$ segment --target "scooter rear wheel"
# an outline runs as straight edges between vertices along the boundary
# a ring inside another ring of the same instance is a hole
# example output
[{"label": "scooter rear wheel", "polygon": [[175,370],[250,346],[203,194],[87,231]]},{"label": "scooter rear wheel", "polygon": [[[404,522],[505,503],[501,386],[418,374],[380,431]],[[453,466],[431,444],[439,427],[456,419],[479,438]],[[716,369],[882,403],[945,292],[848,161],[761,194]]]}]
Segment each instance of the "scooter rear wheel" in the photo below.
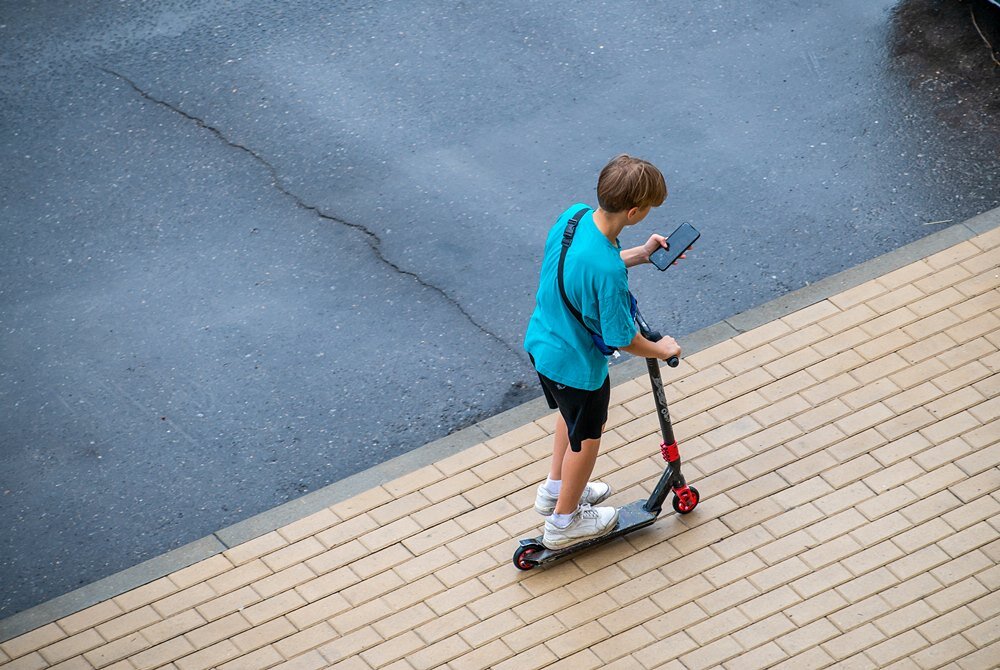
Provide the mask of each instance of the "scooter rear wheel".
[{"label": "scooter rear wheel", "polygon": [[679,514],[687,514],[694,510],[700,500],[699,494],[696,488],[692,487],[688,487],[694,501],[682,501],[680,497],[675,494],[672,500],[673,509]]},{"label": "scooter rear wheel", "polygon": [[526,571],[538,566],[538,564],[530,560],[530,556],[541,550],[535,546],[519,546],[515,552],[513,558],[513,563],[519,570]]}]

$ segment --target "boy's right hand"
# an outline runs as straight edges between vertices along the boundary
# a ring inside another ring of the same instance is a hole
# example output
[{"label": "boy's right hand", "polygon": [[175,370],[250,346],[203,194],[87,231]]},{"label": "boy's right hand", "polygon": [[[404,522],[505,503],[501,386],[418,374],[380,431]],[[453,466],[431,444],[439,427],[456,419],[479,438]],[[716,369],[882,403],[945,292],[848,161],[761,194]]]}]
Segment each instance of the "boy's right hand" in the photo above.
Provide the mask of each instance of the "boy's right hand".
[{"label": "boy's right hand", "polygon": [[679,358],[681,353],[681,348],[674,338],[667,336],[663,336],[660,340],[655,343],[661,352],[656,356],[661,360],[665,361],[675,356]]}]

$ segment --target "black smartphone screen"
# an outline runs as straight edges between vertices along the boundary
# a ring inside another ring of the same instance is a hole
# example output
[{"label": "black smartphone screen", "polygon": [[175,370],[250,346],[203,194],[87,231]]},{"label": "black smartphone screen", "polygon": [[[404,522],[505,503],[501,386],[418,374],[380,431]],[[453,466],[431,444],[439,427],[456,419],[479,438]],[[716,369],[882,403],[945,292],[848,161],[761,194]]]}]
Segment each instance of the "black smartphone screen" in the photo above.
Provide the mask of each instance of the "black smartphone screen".
[{"label": "black smartphone screen", "polygon": [[663,272],[697,241],[701,233],[688,223],[683,223],[666,239],[670,249],[660,248],[651,254],[650,261]]}]

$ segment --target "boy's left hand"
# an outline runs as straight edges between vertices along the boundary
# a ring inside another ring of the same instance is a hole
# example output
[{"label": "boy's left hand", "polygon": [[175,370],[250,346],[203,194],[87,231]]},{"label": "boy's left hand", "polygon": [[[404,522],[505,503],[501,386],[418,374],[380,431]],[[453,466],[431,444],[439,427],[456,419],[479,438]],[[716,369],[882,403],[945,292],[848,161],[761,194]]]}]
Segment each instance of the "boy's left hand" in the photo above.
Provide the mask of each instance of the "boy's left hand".
[{"label": "boy's left hand", "polygon": [[649,262],[649,256],[659,248],[670,249],[664,236],[654,233],[642,247],[645,259],[645,262]]},{"label": "boy's left hand", "polygon": [[[647,242],[642,246],[644,257],[644,262],[649,262],[649,256],[654,252],[661,247],[669,250],[669,246],[665,237],[658,234],[652,234]],[[686,254],[682,254],[678,259],[686,259]],[[678,261],[676,261],[671,265],[676,265]]]}]

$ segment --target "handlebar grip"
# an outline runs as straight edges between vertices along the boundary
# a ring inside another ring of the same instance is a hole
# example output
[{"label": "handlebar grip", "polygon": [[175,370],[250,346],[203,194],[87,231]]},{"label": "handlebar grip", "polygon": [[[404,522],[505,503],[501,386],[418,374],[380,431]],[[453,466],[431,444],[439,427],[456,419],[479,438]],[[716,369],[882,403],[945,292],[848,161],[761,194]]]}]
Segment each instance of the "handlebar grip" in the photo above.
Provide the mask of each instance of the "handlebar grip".
[{"label": "handlebar grip", "polygon": [[679,360],[677,356],[673,356],[667,360],[667,365],[670,367],[674,368],[678,367],[679,363]]}]

